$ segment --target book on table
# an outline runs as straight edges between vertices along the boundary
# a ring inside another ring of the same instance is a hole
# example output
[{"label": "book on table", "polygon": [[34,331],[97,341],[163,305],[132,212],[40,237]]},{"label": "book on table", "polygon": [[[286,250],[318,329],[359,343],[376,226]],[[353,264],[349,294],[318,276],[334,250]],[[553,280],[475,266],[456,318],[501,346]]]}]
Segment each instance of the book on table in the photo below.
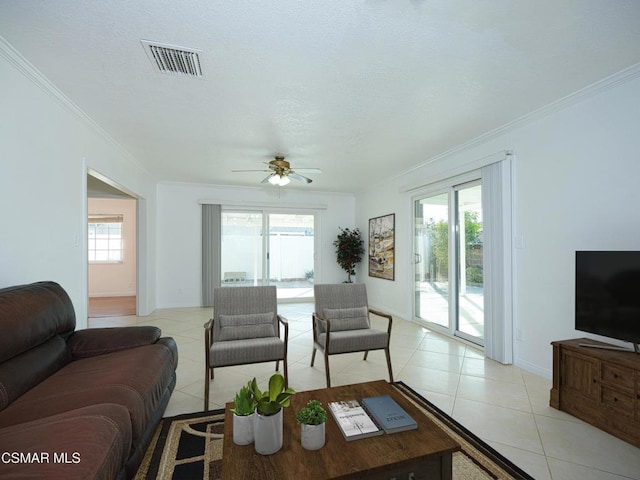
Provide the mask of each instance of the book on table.
[{"label": "book on table", "polygon": [[367,413],[358,400],[352,399],[352,400],[329,402],[328,407],[341,431],[345,439],[350,441],[384,434],[384,432],[373,420]]},{"label": "book on table", "polygon": [[367,411],[381,428],[387,433],[395,433],[415,429],[417,428],[417,422],[396,402],[387,394],[382,396],[370,397],[362,399],[362,404]]}]

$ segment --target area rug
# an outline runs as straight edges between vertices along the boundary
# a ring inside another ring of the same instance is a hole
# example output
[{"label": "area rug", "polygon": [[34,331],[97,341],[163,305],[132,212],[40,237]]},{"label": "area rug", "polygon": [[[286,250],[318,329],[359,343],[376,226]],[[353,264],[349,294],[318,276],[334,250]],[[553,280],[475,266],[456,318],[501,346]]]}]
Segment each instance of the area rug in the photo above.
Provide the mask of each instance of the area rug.
[{"label": "area rug", "polygon": [[[135,480],[159,479],[164,480],[218,480],[221,474],[224,421],[224,410],[213,411],[182,415],[163,419],[136,475]],[[395,382],[395,387],[461,445],[462,450],[453,454],[453,478],[468,480],[532,480],[534,479],[423,397],[401,382]]]}]

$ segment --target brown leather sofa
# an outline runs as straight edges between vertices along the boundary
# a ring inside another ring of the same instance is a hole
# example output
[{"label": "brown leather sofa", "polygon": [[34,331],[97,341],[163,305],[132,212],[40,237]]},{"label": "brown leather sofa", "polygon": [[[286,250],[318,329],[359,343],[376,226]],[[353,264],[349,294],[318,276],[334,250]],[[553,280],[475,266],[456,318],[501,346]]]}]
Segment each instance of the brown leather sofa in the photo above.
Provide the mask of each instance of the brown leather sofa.
[{"label": "brown leather sofa", "polygon": [[70,298],[61,286],[52,281],[0,289],[0,478],[41,479],[123,479],[133,477],[166,407],[176,382],[177,348],[173,338],[160,338],[161,332],[157,327],[131,327],[75,330],[75,313]]}]

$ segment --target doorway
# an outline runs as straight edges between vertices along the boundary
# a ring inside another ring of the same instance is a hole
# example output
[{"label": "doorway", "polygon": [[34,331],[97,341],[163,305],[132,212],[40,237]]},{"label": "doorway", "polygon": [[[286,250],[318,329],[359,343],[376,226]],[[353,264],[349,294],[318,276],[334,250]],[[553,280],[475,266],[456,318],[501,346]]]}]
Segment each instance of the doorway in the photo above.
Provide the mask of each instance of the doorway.
[{"label": "doorway", "polygon": [[92,175],[87,175],[87,248],[88,318],[137,315],[137,264],[137,213],[138,203],[135,198],[103,182]]}]

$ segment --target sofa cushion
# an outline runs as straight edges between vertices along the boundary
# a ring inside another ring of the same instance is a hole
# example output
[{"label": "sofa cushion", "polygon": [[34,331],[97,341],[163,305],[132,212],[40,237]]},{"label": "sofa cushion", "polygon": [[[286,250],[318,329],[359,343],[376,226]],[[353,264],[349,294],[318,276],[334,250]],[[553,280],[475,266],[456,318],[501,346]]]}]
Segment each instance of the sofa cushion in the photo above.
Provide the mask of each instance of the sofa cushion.
[{"label": "sofa cushion", "polygon": [[66,365],[71,361],[71,356],[64,340],[59,336],[55,336],[42,344],[7,361],[0,363],[0,411],[6,407],[26,392]]},{"label": "sofa cushion", "polygon": [[238,315],[220,315],[218,320],[220,323],[220,333],[217,341],[227,341],[258,338],[273,337],[276,335],[273,325],[274,315],[272,311],[267,313],[261,313]]},{"label": "sofa cushion", "polygon": [[66,340],[73,332],[75,328],[75,313],[72,302],[63,288],[55,282],[39,282],[34,284],[9,287],[0,289],[0,362],[3,362],[31,349],[58,335]]},{"label": "sofa cushion", "polygon": [[75,315],[72,303],[68,295],[60,285],[54,282],[39,282],[34,284],[9,287],[0,289],[0,411],[29,389],[71,361],[71,356],[67,350],[65,340],[73,333],[75,326]]},{"label": "sofa cushion", "polygon": [[324,310],[324,317],[329,320],[331,320],[331,330],[332,332],[370,328],[367,306],[362,306],[364,307],[332,309],[326,308]]},{"label": "sofa cushion", "polygon": [[24,394],[0,413],[0,427],[13,425],[99,403],[112,403],[124,406],[128,409],[132,424],[133,445],[137,445],[164,393],[173,380],[177,359],[177,348],[172,340],[164,338],[164,342],[120,351],[73,361]]},{"label": "sofa cushion", "polygon": [[126,327],[93,328],[76,331],[68,340],[67,345],[71,352],[73,359],[85,358],[112,352],[156,343],[161,338],[161,332],[160,328],[153,326],[130,326]]},{"label": "sofa cushion", "polygon": [[109,404],[100,404],[74,410],[38,420],[0,429],[0,453],[3,457],[0,462],[0,478],[41,479],[62,479],[75,480],[98,479],[111,480],[117,477],[124,467],[131,448],[131,425],[127,409],[119,405]]}]

